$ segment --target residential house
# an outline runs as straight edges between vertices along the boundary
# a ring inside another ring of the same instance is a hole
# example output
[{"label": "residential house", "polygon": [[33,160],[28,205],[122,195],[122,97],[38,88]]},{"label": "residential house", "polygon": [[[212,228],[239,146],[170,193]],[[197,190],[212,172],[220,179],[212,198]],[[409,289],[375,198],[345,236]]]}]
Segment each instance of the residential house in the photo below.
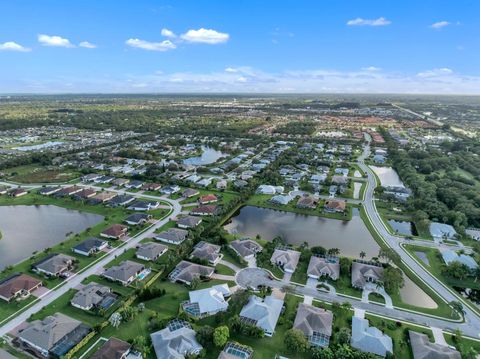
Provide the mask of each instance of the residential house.
[{"label": "residential house", "polygon": [[27,324],[25,328],[20,330],[18,334],[18,339],[22,348],[30,351],[34,353],[39,357],[51,357],[58,358],[62,357],[83,339],[91,330],[91,328],[77,320],[60,313],[55,313],[54,315],[48,316],[42,320],[36,320]]},{"label": "residential house", "polygon": [[211,178],[204,178],[202,179],[195,184],[199,186],[201,187],[203,187],[205,188],[209,186],[213,181]]},{"label": "residential house", "polygon": [[13,188],[15,189],[11,189],[8,193],[9,196],[17,198],[28,194],[28,191],[22,188]]},{"label": "residential house", "polygon": [[472,238],[474,240],[479,241],[480,239],[480,229],[474,228],[470,228],[465,230],[466,234]]},{"label": "residential house", "polygon": [[83,188],[78,186],[70,186],[68,187],[64,187],[60,190],[55,193],[55,197],[65,197],[73,195],[78,193],[81,192]]},{"label": "residential house", "polygon": [[209,288],[202,289],[189,292],[189,301],[183,304],[182,306],[185,312],[196,318],[202,318],[208,316],[214,315],[220,312],[227,310],[228,306],[227,298],[231,295],[230,289],[226,283],[221,285],[215,285]]},{"label": "residential house", "polygon": [[279,194],[284,192],[284,188],[281,186],[261,185],[257,188],[256,193],[259,194],[267,194],[274,195],[278,193],[280,193]]},{"label": "residential house", "polygon": [[111,337],[96,351],[90,359],[128,359],[128,356],[131,351],[131,344],[117,338]]},{"label": "residential house", "polygon": [[80,191],[74,194],[73,197],[74,199],[79,200],[85,200],[90,198],[96,195],[97,192],[93,189],[89,188],[85,188]]},{"label": "residential house", "polygon": [[138,258],[147,261],[154,261],[156,260],[165,253],[168,249],[168,247],[164,245],[151,242],[141,244],[137,249],[136,254],[137,259]]},{"label": "residential house", "polygon": [[116,178],[116,179],[112,181],[112,184],[116,186],[123,186],[127,185],[130,181],[129,179],[121,178]]},{"label": "residential house", "polygon": [[299,200],[297,202],[296,207],[302,209],[314,209],[317,207],[318,203],[318,198],[310,195],[306,195],[299,198]]},{"label": "residential house", "polygon": [[135,200],[135,197],[127,195],[119,195],[112,198],[112,199],[108,201],[108,206],[112,207],[116,207],[125,206]]},{"label": "residential house", "polygon": [[145,224],[153,218],[152,215],[147,214],[143,213],[133,213],[126,218],[125,221],[128,225],[141,225]]},{"label": "residential house", "polygon": [[157,209],[160,205],[158,201],[135,201],[135,202],[131,204],[128,208],[129,210],[142,211],[148,211],[152,210]]},{"label": "residential house", "polygon": [[142,264],[133,261],[127,260],[122,262],[118,265],[113,266],[105,270],[102,276],[115,282],[118,282],[125,286],[135,281],[137,277],[145,268]]},{"label": "residential house", "polygon": [[246,260],[253,258],[255,255],[263,250],[262,246],[256,242],[250,239],[242,239],[238,240],[235,240],[231,242],[229,246],[242,258]]},{"label": "residential house", "polygon": [[332,213],[344,213],[346,209],[347,204],[345,200],[341,200],[329,199],[331,200],[326,200],[324,207],[325,212]]},{"label": "residential house", "polygon": [[142,190],[149,191],[156,191],[160,190],[161,186],[160,184],[156,183],[146,183],[142,185]]},{"label": "residential house", "polygon": [[169,195],[176,193],[180,191],[180,187],[177,185],[173,185],[171,186],[167,186],[162,188],[161,191],[163,193]]},{"label": "residential house", "polygon": [[96,194],[96,195],[90,198],[91,203],[95,203],[93,204],[100,203],[105,203],[110,201],[115,197],[118,195],[114,192],[111,192],[103,191]]},{"label": "residential house", "polygon": [[42,286],[42,281],[25,274],[17,273],[4,279],[0,282],[0,299],[9,302],[18,298],[23,299],[29,297],[31,293],[37,289]]},{"label": "residential house", "polygon": [[454,349],[454,348],[437,343],[432,343],[429,339],[427,335],[409,330],[410,345],[412,349],[413,359],[461,359],[461,353]]},{"label": "residential house", "polygon": [[112,176],[105,175],[98,178],[93,182],[101,184],[107,184],[111,182],[116,178]]},{"label": "residential house", "polygon": [[386,160],[384,156],[379,154],[377,154],[373,156],[373,162],[377,164],[384,164]]},{"label": "residential house", "polygon": [[104,249],[108,246],[108,242],[95,238],[91,237],[93,238],[88,238],[80,243],[74,246],[72,249],[73,252],[81,255],[88,256],[89,256],[98,252]]},{"label": "residential house", "polygon": [[195,279],[206,278],[210,278],[214,272],[214,268],[197,264],[182,260],[174,269],[169,275],[169,279],[173,282],[182,282],[188,285]]},{"label": "residential house", "polygon": [[[228,342],[220,353],[217,359],[252,359],[253,355],[253,349],[247,346],[234,342]],[[277,358],[280,359],[282,358]]]},{"label": "residential house", "polygon": [[139,189],[143,186],[143,182],[138,180],[134,180],[125,185],[126,188],[133,189]]},{"label": "residential house", "polygon": [[332,177],[332,183],[336,185],[346,185],[348,181],[348,178],[343,176],[339,176],[337,175]]},{"label": "residential house", "polygon": [[382,357],[385,357],[388,353],[393,354],[392,338],[387,335],[382,333],[378,328],[370,327],[367,319],[361,318],[354,316],[352,320],[351,346],[363,352],[372,353]]},{"label": "residential house", "polygon": [[218,180],[216,184],[216,188],[220,190],[226,189],[228,184],[226,180],[222,179],[221,179],[219,180]]},{"label": "residential house", "polygon": [[32,265],[32,268],[35,272],[44,274],[48,276],[59,276],[63,275],[71,269],[76,258],[63,254],[53,253],[36,263]]},{"label": "residential house", "polygon": [[252,294],[249,299],[248,303],[243,307],[240,313],[240,320],[247,324],[254,325],[262,329],[266,336],[270,337],[274,334],[276,325],[277,323],[283,307],[283,300],[276,298],[272,295],[267,296],[263,299]]},{"label": "residential house", "polygon": [[186,188],[182,193],[182,197],[186,198],[190,198],[200,194],[201,193],[197,190],[189,188]]},{"label": "residential house", "polygon": [[54,187],[43,187],[37,192],[41,195],[45,195],[48,196],[52,195],[56,193],[62,189],[62,187],[58,186]]},{"label": "residential house", "polygon": [[102,175],[93,173],[89,174],[88,174],[82,177],[82,181],[85,182],[94,182],[100,178],[102,177]]},{"label": "residential house", "polygon": [[193,216],[187,216],[177,219],[177,225],[179,228],[188,229],[197,227],[200,223],[201,225],[202,220],[201,218]]},{"label": "residential house", "polygon": [[297,313],[294,321],[293,328],[299,330],[304,334],[311,346],[328,347],[332,334],[333,312],[307,304],[301,302],[298,306]]},{"label": "residential house", "polygon": [[199,354],[203,348],[197,341],[195,332],[187,322],[178,320],[173,320],[163,329],[150,335],[155,352],[157,358],[168,359],[182,359]]},{"label": "residential house", "polygon": [[451,250],[445,250],[441,252],[442,257],[446,265],[449,265],[454,262],[458,262],[466,266],[470,271],[474,271],[478,266],[478,265],[474,258],[468,255],[464,254],[457,254],[455,251]]},{"label": "residential house", "polygon": [[276,248],[272,255],[271,260],[270,258],[271,263],[279,267],[284,271],[288,273],[293,273],[297,267],[300,257],[301,253],[300,252],[285,248]]},{"label": "residential house", "polygon": [[287,194],[288,195],[276,195],[272,197],[269,201],[273,204],[278,205],[286,205],[293,200],[293,197],[291,195]]},{"label": "residential house", "polygon": [[384,269],[381,264],[373,263],[367,263],[355,261],[352,264],[351,283],[353,287],[363,289],[365,285],[370,282],[375,283],[381,280],[383,273]]},{"label": "residential house", "polygon": [[167,243],[178,245],[182,243],[187,237],[188,235],[188,231],[186,230],[175,228],[171,228],[158,234],[154,237],[157,240]]},{"label": "residential house", "polygon": [[223,256],[220,252],[221,247],[218,245],[212,244],[204,241],[200,241],[200,242],[196,244],[189,258],[199,258],[197,259],[208,261],[208,263],[212,265],[216,265],[220,261]]},{"label": "residential house", "polygon": [[218,200],[217,196],[214,194],[206,194],[208,195],[204,195],[199,198],[199,203],[203,205],[211,203],[217,202]]},{"label": "residential house", "polygon": [[73,297],[70,302],[72,306],[87,311],[94,310],[92,309],[105,307],[106,305],[110,306],[116,300],[117,296],[112,293],[110,288],[106,286],[98,284],[94,282],[90,282],[77,291]]},{"label": "residential house", "polygon": [[106,229],[100,233],[100,236],[105,238],[114,239],[120,239],[126,236],[128,232],[128,227],[124,225],[118,224],[113,224],[112,226]]},{"label": "residential house", "polygon": [[213,216],[217,214],[218,210],[218,206],[214,205],[203,205],[192,209],[190,212],[191,215],[206,216]]},{"label": "residential house", "polygon": [[438,241],[455,239],[457,235],[457,233],[453,226],[447,224],[435,222],[431,222],[429,227],[430,233],[434,240]]},{"label": "residential house", "polygon": [[315,279],[319,279],[322,277],[327,277],[333,280],[337,280],[340,275],[340,269],[339,258],[335,257],[328,257],[318,256],[312,255],[308,266],[307,273],[309,278]]}]

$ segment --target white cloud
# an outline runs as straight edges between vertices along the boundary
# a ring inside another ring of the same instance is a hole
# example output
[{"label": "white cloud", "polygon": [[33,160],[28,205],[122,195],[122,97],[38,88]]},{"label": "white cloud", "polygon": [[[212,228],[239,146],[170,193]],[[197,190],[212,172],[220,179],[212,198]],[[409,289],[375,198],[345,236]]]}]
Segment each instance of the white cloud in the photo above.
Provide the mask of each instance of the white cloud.
[{"label": "white cloud", "polygon": [[196,43],[217,44],[227,42],[229,39],[229,34],[220,32],[210,29],[201,28],[197,30],[190,30],[180,36],[182,39],[188,42]]},{"label": "white cloud", "polygon": [[418,73],[417,76],[423,78],[429,78],[434,77],[447,76],[453,74],[453,70],[452,70],[448,68],[437,68],[435,69],[429,70],[421,72]]},{"label": "white cloud", "polygon": [[42,45],[46,46],[61,47],[65,47],[70,48],[75,46],[67,39],[59,36],[51,36],[43,34],[39,34],[38,36],[38,40]]},{"label": "white cloud", "polygon": [[171,38],[175,38],[176,36],[174,32],[168,29],[164,28],[161,31],[161,35],[165,37]]},{"label": "white cloud", "polygon": [[382,17],[375,19],[364,19],[359,17],[355,19],[347,21],[347,25],[352,26],[383,26],[390,25],[392,21],[385,19],[387,18]]},{"label": "white cloud", "polygon": [[2,44],[0,44],[0,51],[9,51],[24,52],[28,52],[32,50],[29,48],[27,48],[17,43],[13,42],[6,42]]},{"label": "white cloud", "polygon": [[451,24],[447,21],[438,21],[440,22],[436,22],[430,25],[430,27],[434,29],[439,30]]},{"label": "white cloud", "polygon": [[172,50],[176,48],[176,45],[169,40],[165,40],[161,42],[151,42],[143,40],[137,39],[132,39],[134,38],[126,40],[126,44],[132,47],[138,48],[151,51],[165,51]]},{"label": "white cloud", "polygon": [[83,41],[79,43],[79,46],[85,48],[92,49],[97,48],[97,45],[91,43],[87,41]]},{"label": "white cloud", "polygon": [[239,71],[238,69],[230,67],[228,67],[223,71],[231,73],[235,73]]},{"label": "white cloud", "polygon": [[370,72],[374,72],[382,70],[381,69],[381,68],[373,66],[368,66],[370,67],[366,67],[362,68],[362,70]]}]

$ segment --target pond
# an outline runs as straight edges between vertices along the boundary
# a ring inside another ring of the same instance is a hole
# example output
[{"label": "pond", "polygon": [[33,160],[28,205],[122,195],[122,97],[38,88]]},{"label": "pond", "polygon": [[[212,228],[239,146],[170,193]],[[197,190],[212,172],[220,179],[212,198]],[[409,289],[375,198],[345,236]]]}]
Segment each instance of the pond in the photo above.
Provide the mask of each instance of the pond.
[{"label": "pond", "polygon": [[223,157],[226,157],[227,155],[210,147],[202,146],[202,152],[201,156],[193,157],[188,158],[183,161],[184,164],[189,165],[199,166],[208,165],[214,163],[218,160]]},{"label": "pond", "polygon": [[403,183],[397,173],[393,168],[389,167],[384,167],[370,166],[370,167],[375,173],[379,178],[382,186],[388,186],[405,187]]},{"label": "pond", "polygon": [[286,242],[297,246],[306,241],[310,247],[321,246],[327,249],[334,248],[340,249],[340,255],[358,258],[361,251],[365,251],[367,259],[378,255],[379,247],[367,229],[359,215],[358,210],[354,209],[354,214],[352,220],[344,221],[313,216],[309,216],[288,212],[251,206],[244,206],[225,228],[228,232],[250,237],[255,237],[258,233],[264,240],[271,240],[277,236],[281,236]]},{"label": "pond", "polygon": [[403,273],[404,281],[404,287],[400,289],[400,296],[403,302],[407,304],[413,305],[418,307],[434,309],[438,307],[434,300],[428,295],[417,285],[407,276]]},{"label": "pond", "polygon": [[16,206],[0,206],[0,231],[2,234],[0,241],[0,270],[4,269],[6,266],[15,264],[30,257],[33,253],[55,245],[65,240],[67,233],[78,233],[101,222],[104,218],[103,216],[94,214],[77,211],[51,205],[27,206],[20,205]]},{"label": "pond", "polygon": [[415,224],[413,222],[403,221],[398,221],[392,219],[388,220],[388,222],[391,227],[392,227],[393,231],[401,235],[410,236],[417,236],[418,234]]}]

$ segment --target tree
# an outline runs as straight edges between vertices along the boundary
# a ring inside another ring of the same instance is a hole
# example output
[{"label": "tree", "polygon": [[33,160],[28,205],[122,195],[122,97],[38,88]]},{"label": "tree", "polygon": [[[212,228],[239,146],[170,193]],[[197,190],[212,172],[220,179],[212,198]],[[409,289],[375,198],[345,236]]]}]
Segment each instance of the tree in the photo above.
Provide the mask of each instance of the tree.
[{"label": "tree", "polygon": [[404,285],[404,280],[402,271],[400,269],[390,266],[384,269],[381,280],[382,280],[384,288],[388,293],[393,294],[398,292]]},{"label": "tree", "polygon": [[294,352],[302,353],[306,352],[309,347],[309,345],[308,341],[302,331],[292,328],[286,332],[284,340],[286,347],[290,350]]},{"label": "tree", "polygon": [[214,345],[218,347],[224,347],[228,340],[230,335],[228,326],[220,326],[215,329],[213,333],[213,341]]},{"label": "tree", "polygon": [[342,327],[335,336],[336,340],[337,343],[343,345],[343,344],[347,344],[350,342],[351,334],[350,329],[345,327]]},{"label": "tree", "polygon": [[366,252],[365,251],[361,251],[359,255],[361,259],[364,259],[366,256]]},{"label": "tree", "polygon": [[449,277],[461,280],[465,279],[470,273],[470,271],[468,267],[464,264],[457,261],[454,261],[447,265],[443,271],[444,274]]},{"label": "tree", "polygon": [[145,358],[150,351],[150,347],[151,348],[147,338],[143,336],[137,336],[133,341],[133,345],[135,349],[141,353]]},{"label": "tree", "polygon": [[197,331],[196,338],[201,345],[205,347],[210,346],[213,342],[213,338],[214,328],[208,325],[204,325],[206,326],[203,326]]},{"label": "tree", "polygon": [[340,253],[340,249],[338,248],[332,248],[327,251],[328,256],[329,255],[334,256],[338,256]]},{"label": "tree", "polygon": [[462,303],[458,301],[452,301],[448,303],[452,309],[452,314],[454,314],[454,312],[459,313],[457,314],[463,315],[464,311]]},{"label": "tree", "polygon": [[385,249],[380,249],[378,256],[379,258],[384,259],[387,263],[394,262],[394,263],[397,262],[397,263],[401,261],[401,258],[399,254],[395,252],[392,248],[383,248]]}]

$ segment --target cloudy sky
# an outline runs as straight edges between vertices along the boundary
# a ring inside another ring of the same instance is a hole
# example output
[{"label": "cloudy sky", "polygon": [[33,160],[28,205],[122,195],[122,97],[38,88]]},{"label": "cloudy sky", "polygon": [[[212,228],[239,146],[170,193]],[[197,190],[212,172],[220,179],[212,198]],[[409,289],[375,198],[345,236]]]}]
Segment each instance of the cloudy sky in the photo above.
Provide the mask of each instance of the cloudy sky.
[{"label": "cloudy sky", "polygon": [[25,0],[0,2],[0,93],[161,92],[230,92],[329,93],[343,92],[372,93],[433,93],[480,94],[480,1],[408,0],[396,1],[348,0],[328,0],[316,1],[292,0],[238,1],[188,0],[177,1],[145,0]]}]

